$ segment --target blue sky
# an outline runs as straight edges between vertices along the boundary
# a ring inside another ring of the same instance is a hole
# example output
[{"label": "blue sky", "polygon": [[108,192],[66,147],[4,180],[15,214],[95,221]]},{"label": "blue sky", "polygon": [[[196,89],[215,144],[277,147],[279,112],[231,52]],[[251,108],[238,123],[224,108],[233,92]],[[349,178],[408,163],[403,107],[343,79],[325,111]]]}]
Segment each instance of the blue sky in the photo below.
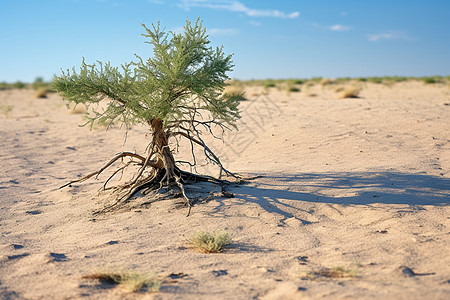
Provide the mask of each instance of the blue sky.
[{"label": "blue sky", "polygon": [[99,60],[117,65],[134,60],[134,53],[146,58],[152,55],[152,48],[144,42],[142,23],[149,25],[160,20],[162,26],[169,30],[177,30],[183,26],[187,17],[194,21],[199,17],[203,19],[213,46],[224,44],[225,53],[234,53],[235,69],[229,76],[240,79],[334,77],[389,76],[397,75],[410,76],[450,75],[450,0],[379,0],[375,1],[353,0],[252,1],[246,0],[37,0],[0,0],[0,81],[14,82],[18,80],[31,83],[39,75],[50,81],[54,74],[60,74],[60,70],[79,66],[83,56],[89,63]]}]

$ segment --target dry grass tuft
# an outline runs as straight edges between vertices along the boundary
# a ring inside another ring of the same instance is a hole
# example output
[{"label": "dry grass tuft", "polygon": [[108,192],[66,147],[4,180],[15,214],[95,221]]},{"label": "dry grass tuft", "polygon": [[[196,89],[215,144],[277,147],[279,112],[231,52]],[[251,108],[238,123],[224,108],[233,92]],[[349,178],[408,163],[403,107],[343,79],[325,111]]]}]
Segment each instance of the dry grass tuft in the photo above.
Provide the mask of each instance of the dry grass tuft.
[{"label": "dry grass tuft", "polygon": [[361,88],[357,87],[346,87],[341,92],[340,91],[339,98],[343,99],[344,98],[358,98],[361,90]]},{"label": "dry grass tuft", "polygon": [[46,87],[40,87],[36,89],[35,94],[35,98],[47,98],[47,95],[48,91]]},{"label": "dry grass tuft", "polygon": [[72,114],[83,114],[87,112],[87,109],[85,105],[79,104],[81,105],[77,105],[72,108],[69,108],[69,113]]},{"label": "dry grass tuft", "polygon": [[198,251],[204,253],[218,253],[222,251],[231,241],[228,233],[224,231],[209,233],[211,232],[197,231],[190,237],[187,241],[190,245]]},{"label": "dry grass tuft", "polygon": [[240,86],[236,85],[229,85],[227,86],[226,86],[222,94],[225,99],[233,98],[238,97],[242,100],[244,99],[244,95],[245,93],[244,89]]},{"label": "dry grass tuft", "polygon": [[330,278],[334,279],[351,278],[356,278],[359,272],[359,265],[354,265],[350,267],[345,267],[341,266],[330,268],[321,268],[321,269],[309,272],[304,276],[303,276],[305,279],[314,280],[321,278]]},{"label": "dry grass tuft", "polygon": [[102,282],[106,282],[112,284],[116,284],[124,288],[129,291],[134,292],[144,290],[150,292],[158,292],[160,288],[161,282],[155,276],[151,277],[139,272],[133,271],[128,271],[114,270],[112,267],[103,271],[83,276],[82,279],[94,280],[98,280]]},{"label": "dry grass tuft", "polygon": [[322,78],[319,83],[322,86],[333,84],[335,83],[335,81],[331,79],[327,78]]},{"label": "dry grass tuft", "polygon": [[343,91],[344,91],[345,88],[342,86],[337,86],[334,90],[335,93],[339,93]]}]

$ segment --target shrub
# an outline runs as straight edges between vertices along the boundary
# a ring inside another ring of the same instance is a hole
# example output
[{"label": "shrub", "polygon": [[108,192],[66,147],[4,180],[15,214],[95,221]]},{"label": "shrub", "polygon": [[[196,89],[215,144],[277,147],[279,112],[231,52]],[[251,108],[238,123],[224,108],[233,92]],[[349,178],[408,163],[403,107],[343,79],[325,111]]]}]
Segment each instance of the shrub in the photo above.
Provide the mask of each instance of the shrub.
[{"label": "shrub", "polygon": [[226,245],[230,243],[231,241],[228,233],[224,231],[209,233],[211,232],[197,231],[188,239],[188,243],[198,251],[204,253],[218,253],[222,251]]},{"label": "shrub", "polygon": [[112,268],[107,268],[106,270],[83,276],[82,279],[96,280],[113,284],[116,284],[132,292],[136,292],[145,289],[149,292],[158,292],[160,288],[161,281],[156,278],[156,276],[148,276],[142,273],[134,271],[127,271],[119,270]]},{"label": "shrub", "polygon": [[34,82],[33,81],[32,87],[34,90],[43,89],[41,88],[47,87],[48,84],[45,83],[43,77],[37,77]]},{"label": "shrub", "polygon": [[244,99],[244,94],[245,92],[243,88],[236,84],[232,84],[227,86],[226,86],[222,94],[223,99],[227,99],[236,97],[240,97],[240,101]]},{"label": "shrub", "polygon": [[356,87],[347,87],[343,89],[339,95],[339,98],[343,99],[344,98],[358,98],[359,94],[361,90],[360,88]]},{"label": "shrub", "polygon": [[306,80],[299,79],[295,79],[291,82],[294,84],[296,84],[300,85],[304,83],[305,81]]},{"label": "shrub", "polygon": [[423,77],[422,79],[425,84],[430,84],[441,83],[442,81],[442,77],[438,76],[434,76],[432,77]]},{"label": "shrub", "polygon": [[26,85],[20,81],[18,81],[14,83],[13,86],[14,88],[21,89],[25,88]]},{"label": "shrub", "polygon": [[35,98],[47,98],[47,88],[45,87],[38,87],[40,88],[36,89],[35,94]]},{"label": "shrub", "polygon": [[380,84],[382,83],[382,78],[378,77],[370,77],[369,76],[368,81],[373,83]]},{"label": "shrub", "polygon": [[272,80],[266,80],[264,83],[264,87],[267,88],[276,87],[276,83]]}]

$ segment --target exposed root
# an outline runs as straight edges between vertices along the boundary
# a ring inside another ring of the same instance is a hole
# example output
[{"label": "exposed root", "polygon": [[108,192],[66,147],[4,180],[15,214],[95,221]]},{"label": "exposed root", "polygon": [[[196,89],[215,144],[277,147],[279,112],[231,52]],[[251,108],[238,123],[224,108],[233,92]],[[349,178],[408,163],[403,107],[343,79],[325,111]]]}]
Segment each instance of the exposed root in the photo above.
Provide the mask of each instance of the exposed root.
[{"label": "exposed root", "polygon": [[[163,188],[179,190],[188,208],[188,217],[194,202],[187,195],[183,185],[196,182],[209,182],[221,185],[222,189],[222,195],[225,197],[234,197],[234,195],[225,191],[223,186],[231,182],[221,179],[222,172],[241,181],[250,179],[248,178],[243,178],[226,170],[219,159],[201,138],[198,130],[194,128],[194,130],[197,134],[195,137],[181,131],[170,133],[171,136],[181,136],[188,139],[191,143],[202,147],[207,158],[211,162],[217,165],[220,169],[220,175],[218,179],[211,176],[201,175],[192,173],[179,169],[168,144],[168,133],[164,131],[162,119],[153,119],[149,123],[152,128],[153,134],[152,140],[148,147],[148,154],[146,157],[130,152],[123,152],[116,155],[106,164],[100,169],[81,178],[69,182],[60,187],[61,188],[69,186],[74,183],[79,183],[87,180],[93,177],[98,178],[99,175],[119,160],[124,164],[117,168],[103,184],[102,190],[112,189],[115,196],[114,202],[94,214],[96,214],[113,211],[125,204],[139,193],[145,195],[152,193],[156,196]],[[111,179],[115,177],[119,173],[123,174],[125,169],[130,166],[139,166],[138,170],[130,180],[124,184],[114,187],[108,188],[107,185]],[[129,158],[129,161],[123,162],[124,158]],[[194,159],[195,166],[195,155]]]}]

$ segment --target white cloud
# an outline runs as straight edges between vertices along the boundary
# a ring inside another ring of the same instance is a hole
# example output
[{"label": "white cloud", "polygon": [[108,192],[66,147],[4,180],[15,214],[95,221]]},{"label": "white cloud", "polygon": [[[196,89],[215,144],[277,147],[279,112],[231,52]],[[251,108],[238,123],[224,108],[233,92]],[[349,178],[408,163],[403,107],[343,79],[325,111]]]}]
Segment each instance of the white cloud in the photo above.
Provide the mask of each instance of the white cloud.
[{"label": "white cloud", "polygon": [[207,29],[207,33],[212,36],[229,36],[236,35],[240,32],[236,29],[232,28],[212,28],[208,30]]},{"label": "white cloud", "polygon": [[251,17],[264,17],[287,18],[296,18],[301,14],[296,11],[291,13],[287,13],[276,10],[265,10],[253,9],[246,6],[242,3],[236,0],[181,0],[181,4],[179,6],[187,11],[193,7],[201,7],[219,10],[224,10],[234,12],[243,13]]},{"label": "white cloud", "polygon": [[333,31],[347,31],[351,29],[353,27],[337,24],[335,25],[333,25],[326,28]]},{"label": "white cloud", "polygon": [[368,34],[367,36],[368,40],[374,42],[382,40],[411,40],[411,39],[406,33],[397,31],[388,31],[388,32],[376,34]]},{"label": "white cloud", "polygon": [[333,25],[329,26],[323,26],[319,24],[315,23],[311,24],[315,27],[324,29],[334,31],[347,31],[353,29],[351,28],[353,27],[349,26],[338,24]]},{"label": "white cloud", "polygon": [[257,22],[257,21],[252,20],[248,23],[254,26],[260,26],[261,24],[261,22]]}]

